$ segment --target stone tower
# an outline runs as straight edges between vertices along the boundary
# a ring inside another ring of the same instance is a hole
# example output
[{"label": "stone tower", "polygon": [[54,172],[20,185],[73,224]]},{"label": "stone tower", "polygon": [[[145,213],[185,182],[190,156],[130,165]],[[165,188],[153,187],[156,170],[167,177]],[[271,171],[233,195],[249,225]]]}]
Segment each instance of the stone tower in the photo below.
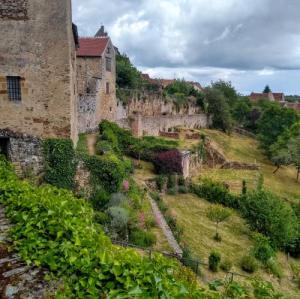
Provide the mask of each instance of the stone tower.
[{"label": "stone tower", "polygon": [[36,140],[52,137],[59,138],[71,138],[76,144],[77,140],[77,95],[76,72],[76,43],[78,39],[76,26],[72,25],[71,0],[0,0],[0,138],[0,148],[14,161],[30,160],[31,156],[38,157],[38,148]]}]

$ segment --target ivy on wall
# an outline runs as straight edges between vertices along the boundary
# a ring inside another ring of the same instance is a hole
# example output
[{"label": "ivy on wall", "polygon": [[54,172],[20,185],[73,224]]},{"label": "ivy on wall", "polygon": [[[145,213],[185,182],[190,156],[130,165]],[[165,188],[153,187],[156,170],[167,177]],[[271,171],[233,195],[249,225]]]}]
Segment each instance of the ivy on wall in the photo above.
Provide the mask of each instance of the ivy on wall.
[{"label": "ivy on wall", "polygon": [[46,139],[43,144],[43,150],[45,161],[45,181],[48,183],[61,188],[72,189],[74,188],[74,180],[76,172],[76,167],[77,165],[73,143],[70,139]]}]

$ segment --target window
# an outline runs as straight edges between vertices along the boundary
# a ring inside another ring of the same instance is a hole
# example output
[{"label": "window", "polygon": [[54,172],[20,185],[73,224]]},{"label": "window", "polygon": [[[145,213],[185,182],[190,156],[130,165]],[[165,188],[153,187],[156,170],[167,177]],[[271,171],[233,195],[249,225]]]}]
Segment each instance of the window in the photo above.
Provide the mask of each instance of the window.
[{"label": "window", "polygon": [[106,82],[106,94],[109,94],[110,92],[110,87],[109,82]]},{"label": "window", "polygon": [[111,53],[111,49],[110,45],[107,49],[107,54],[110,54]]},{"label": "window", "polygon": [[7,79],[7,88],[8,92],[9,100],[14,101],[21,101],[21,78],[17,76],[8,76]]},{"label": "window", "polygon": [[106,57],[106,71],[109,71],[110,72],[112,68],[112,62],[111,58]]}]

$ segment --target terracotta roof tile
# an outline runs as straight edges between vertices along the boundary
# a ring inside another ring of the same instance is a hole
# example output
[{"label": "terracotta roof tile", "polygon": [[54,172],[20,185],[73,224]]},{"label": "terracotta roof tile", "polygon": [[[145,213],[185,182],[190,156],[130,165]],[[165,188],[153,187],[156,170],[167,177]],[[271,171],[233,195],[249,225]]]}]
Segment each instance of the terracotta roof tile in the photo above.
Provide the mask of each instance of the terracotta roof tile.
[{"label": "terracotta roof tile", "polygon": [[88,37],[90,38],[79,38],[79,47],[77,51],[77,56],[80,57],[101,57],[106,48],[109,41],[109,37],[92,37],[94,38]]}]

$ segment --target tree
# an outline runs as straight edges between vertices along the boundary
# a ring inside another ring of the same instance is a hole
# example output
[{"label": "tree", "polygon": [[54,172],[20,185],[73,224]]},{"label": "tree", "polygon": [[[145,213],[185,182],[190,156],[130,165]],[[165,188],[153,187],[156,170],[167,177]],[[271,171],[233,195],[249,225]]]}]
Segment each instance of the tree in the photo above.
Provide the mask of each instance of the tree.
[{"label": "tree", "polygon": [[226,208],[225,208],[221,205],[214,205],[210,207],[207,212],[207,216],[211,221],[215,223],[216,227],[216,232],[214,238],[215,240],[220,241],[221,241],[221,238],[218,231],[219,225],[221,223],[225,221],[230,217],[232,213],[230,209]]},{"label": "tree", "polygon": [[231,132],[233,125],[233,121],[231,116],[230,109],[229,105],[223,93],[223,92],[216,88],[213,88],[209,87],[205,89],[205,98],[208,104],[208,111],[212,116],[212,124],[214,128],[220,129],[224,131],[225,132]]},{"label": "tree", "polygon": [[299,120],[299,116],[297,112],[291,109],[283,108],[278,105],[273,104],[268,107],[264,112],[258,124],[258,137],[261,146],[266,152],[269,157],[271,156],[271,145],[276,142],[279,136],[286,130],[292,127]]},{"label": "tree", "polygon": [[290,160],[292,164],[296,167],[297,171],[297,179],[295,180],[299,181],[300,169],[300,135],[290,139],[287,146],[290,156]]},{"label": "tree", "polygon": [[252,106],[251,103],[248,98],[239,98],[236,102],[232,110],[232,114],[234,118],[238,123],[241,126],[245,125],[248,119],[249,119],[249,115],[251,111]]},{"label": "tree", "polygon": [[266,85],[263,91],[263,93],[267,93],[271,92],[271,90],[269,86],[270,85]]},{"label": "tree", "polygon": [[232,85],[230,81],[228,82],[227,82],[223,80],[219,80],[219,81],[211,83],[212,87],[221,91],[226,99],[230,107],[233,107],[238,100],[238,95],[235,89]]},{"label": "tree", "polygon": [[129,58],[124,54],[125,55],[118,55],[116,58],[116,66],[117,76],[116,80],[117,86],[120,88],[137,89],[142,86],[142,79],[141,74],[135,67],[131,62]]}]

